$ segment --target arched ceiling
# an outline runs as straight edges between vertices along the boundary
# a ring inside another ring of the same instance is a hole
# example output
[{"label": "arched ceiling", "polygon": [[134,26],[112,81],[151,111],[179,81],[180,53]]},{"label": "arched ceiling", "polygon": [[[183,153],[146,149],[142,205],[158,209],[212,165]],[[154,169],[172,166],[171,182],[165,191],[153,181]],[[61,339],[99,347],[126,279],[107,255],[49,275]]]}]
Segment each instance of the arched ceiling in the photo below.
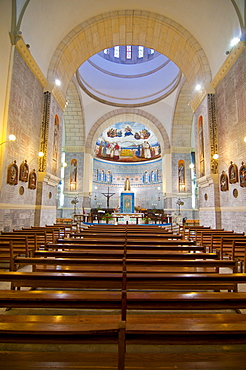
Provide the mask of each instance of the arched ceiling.
[{"label": "arched ceiling", "polygon": [[[131,10],[139,10],[140,14],[145,12],[149,12],[163,16],[172,20],[180,25],[198,41],[208,59],[210,68],[212,72],[212,77],[215,75],[226,58],[225,51],[228,50],[230,41],[234,36],[238,36],[240,24],[233,3],[238,5],[239,10],[244,11],[243,5],[245,0],[184,0],[154,0],[150,2],[149,0],[125,0],[116,4],[114,0],[106,0],[102,1],[94,0],[90,0],[89,6],[87,0],[60,0],[38,1],[30,0],[22,21],[21,28],[25,42],[31,45],[31,52],[45,75],[47,75],[50,60],[60,42],[68,35],[71,30],[85,22],[89,25],[89,20],[95,17],[99,20],[104,16],[101,15],[110,12],[112,16],[116,10],[120,11]],[[17,0],[17,3],[23,4],[23,0]]]}]

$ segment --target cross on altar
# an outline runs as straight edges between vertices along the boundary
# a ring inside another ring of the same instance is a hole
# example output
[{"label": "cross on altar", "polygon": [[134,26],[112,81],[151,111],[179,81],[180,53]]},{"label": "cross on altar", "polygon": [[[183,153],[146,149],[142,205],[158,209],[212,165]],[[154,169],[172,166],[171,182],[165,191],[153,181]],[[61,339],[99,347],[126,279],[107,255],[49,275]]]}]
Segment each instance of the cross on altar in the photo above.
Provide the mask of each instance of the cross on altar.
[{"label": "cross on altar", "polygon": [[109,186],[108,188],[108,193],[102,193],[107,199],[107,208],[109,208],[109,201],[110,197],[114,195],[116,193],[109,193]]}]

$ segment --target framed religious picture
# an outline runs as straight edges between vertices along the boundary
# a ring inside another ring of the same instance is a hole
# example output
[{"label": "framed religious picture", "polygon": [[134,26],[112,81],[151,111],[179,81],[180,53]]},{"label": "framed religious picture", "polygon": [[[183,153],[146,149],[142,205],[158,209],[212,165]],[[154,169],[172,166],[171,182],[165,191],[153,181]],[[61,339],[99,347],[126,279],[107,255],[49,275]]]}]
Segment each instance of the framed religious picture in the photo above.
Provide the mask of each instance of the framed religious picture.
[{"label": "framed religious picture", "polygon": [[229,182],[230,184],[234,184],[234,183],[238,182],[238,169],[237,165],[232,162],[231,163],[228,169],[229,178]]},{"label": "framed religious picture", "polygon": [[245,165],[243,161],[242,164],[239,170],[240,186],[242,187],[246,187],[246,163]]},{"label": "framed religious picture", "polygon": [[228,178],[227,174],[223,171],[220,177],[220,187],[221,191],[228,191]]},{"label": "framed religious picture", "polygon": [[7,183],[11,185],[17,185],[18,183],[18,166],[16,165],[16,161],[13,162],[13,163],[8,166],[7,175]]},{"label": "framed religious picture", "polygon": [[22,162],[20,166],[19,180],[25,182],[29,181],[28,180],[29,172],[29,167],[26,160]]},{"label": "framed religious picture", "polygon": [[29,175],[28,186],[29,189],[36,189],[37,181],[37,176],[34,168],[33,172],[32,170]]}]

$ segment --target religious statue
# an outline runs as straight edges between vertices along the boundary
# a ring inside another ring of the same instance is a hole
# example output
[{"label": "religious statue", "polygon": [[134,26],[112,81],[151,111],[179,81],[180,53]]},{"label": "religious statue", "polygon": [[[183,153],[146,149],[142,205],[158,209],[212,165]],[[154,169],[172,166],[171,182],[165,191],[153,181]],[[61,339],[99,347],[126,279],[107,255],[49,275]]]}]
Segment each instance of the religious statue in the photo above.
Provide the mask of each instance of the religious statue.
[{"label": "religious statue", "polygon": [[129,177],[126,177],[125,183],[124,186],[124,191],[130,191],[131,190],[130,187],[130,182]]}]

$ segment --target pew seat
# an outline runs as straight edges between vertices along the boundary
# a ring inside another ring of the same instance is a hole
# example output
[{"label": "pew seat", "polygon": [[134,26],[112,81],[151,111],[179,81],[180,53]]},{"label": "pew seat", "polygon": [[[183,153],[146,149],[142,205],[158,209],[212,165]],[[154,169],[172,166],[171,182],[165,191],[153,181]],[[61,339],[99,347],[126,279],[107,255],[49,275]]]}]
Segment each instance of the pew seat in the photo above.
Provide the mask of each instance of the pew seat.
[{"label": "pew seat", "polygon": [[[192,352],[150,353],[149,351],[145,353],[127,353],[125,356],[125,370],[148,370],[152,369],[157,370],[169,369],[182,370],[245,370],[246,352]],[[46,370],[54,369],[69,370],[75,369],[88,370],[102,370],[103,363],[103,370],[117,370],[117,352],[108,353],[98,352],[77,352],[73,353],[65,352],[48,352],[50,351],[40,352],[0,351],[0,362],[3,369],[20,370],[35,370],[39,369]]]}]

